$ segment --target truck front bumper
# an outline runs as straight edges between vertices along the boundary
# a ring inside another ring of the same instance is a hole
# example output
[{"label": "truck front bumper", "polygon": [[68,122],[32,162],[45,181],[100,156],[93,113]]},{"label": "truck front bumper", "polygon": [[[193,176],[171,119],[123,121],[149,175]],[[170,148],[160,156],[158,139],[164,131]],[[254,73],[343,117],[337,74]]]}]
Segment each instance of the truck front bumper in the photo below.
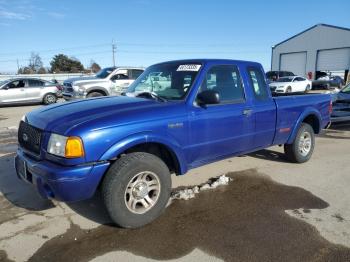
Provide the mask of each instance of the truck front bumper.
[{"label": "truck front bumper", "polygon": [[68,101],[78,100],[86,98],[86,94],[81,94],[73,92],[72,93],[68,92],[63,92],[62,95],[65,100]]},{"label": "truck front bumper", "polygon": [[15,167],[17,175],[20,179],[25,181],[36,187],[37,191],[43,198],[47,199],[51,198],[66,202],[85,200],[91,198],[94,194],[100,182],[110,163],[108,162],[101,162],[76,166],[62,166],[45,160],[41,161],[36,161],[24,154],[22,150],[19,148],[15,157]]}]

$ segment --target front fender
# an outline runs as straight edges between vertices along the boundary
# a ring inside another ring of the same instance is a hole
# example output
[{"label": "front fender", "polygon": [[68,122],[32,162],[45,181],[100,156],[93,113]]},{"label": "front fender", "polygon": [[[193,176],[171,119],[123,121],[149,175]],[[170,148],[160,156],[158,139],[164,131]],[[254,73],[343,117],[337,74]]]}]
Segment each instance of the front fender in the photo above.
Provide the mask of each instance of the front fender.
[{"label": "front fender", "polygon": [[315,109],[316,108],[308,107],[302,113],[297,120],[292,132],[291,133],[287,141],[287,144],[292,144],[301,125],[305,118],[311,115],[312,115],[316,116],[319,122],[320,129],[322,125],[321,116],[320,112]]},{"label": "front fender", "polygon": [[167,147],[176,157],[178,161],[180,168],[180,174],[186,173],[188,169],[187,166],[186,161],[181,148],[179,144],[175,140],[170,137],[163,137],[158,135],[151,132],[143,132],[139,133],[133,134],[119,141],[107,150],[102,156],[100,160],[103,161],[107,161],[112,159],[124,152],[128,149],[140,144],[147,143],[158,143],[163,145]]}]

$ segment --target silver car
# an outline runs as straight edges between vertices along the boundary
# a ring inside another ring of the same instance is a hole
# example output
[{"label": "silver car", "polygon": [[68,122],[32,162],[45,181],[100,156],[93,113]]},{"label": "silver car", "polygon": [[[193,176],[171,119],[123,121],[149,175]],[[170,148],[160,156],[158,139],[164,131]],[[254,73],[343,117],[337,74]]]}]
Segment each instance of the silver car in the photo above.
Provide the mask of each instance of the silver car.
[{"label": "silver car", "polygon": [[17,78],[15,79],[11,79],[0,82],[0,105],[14,104],[25,103],[37,103],[50,104],[55,103],[60,95],[60,86],[52,82],[34,78]]}]

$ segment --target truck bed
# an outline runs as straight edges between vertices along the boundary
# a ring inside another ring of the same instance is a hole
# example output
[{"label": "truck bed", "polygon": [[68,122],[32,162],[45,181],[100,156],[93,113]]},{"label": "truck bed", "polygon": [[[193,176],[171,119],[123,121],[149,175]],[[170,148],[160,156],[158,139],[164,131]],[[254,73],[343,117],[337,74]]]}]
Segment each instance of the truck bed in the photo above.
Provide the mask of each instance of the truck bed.
[{"label": "truck bed", "polygon": [[292,128],[299,125],[297,124],[298,119],[303,119],[302,114],[308,113],[308,114],[312,113],[321,120],[321,124],[320,128],[324,128],[330,121],[329,117],[330,95],[326,94],[298,93],[290,93],[288,94],[278,94],[277,96],[273,96],[273,100],[275,101],[277,110],[276,121],[276,133],[274,141],[274,144],[282,144],[289,139],[293,132]]}]

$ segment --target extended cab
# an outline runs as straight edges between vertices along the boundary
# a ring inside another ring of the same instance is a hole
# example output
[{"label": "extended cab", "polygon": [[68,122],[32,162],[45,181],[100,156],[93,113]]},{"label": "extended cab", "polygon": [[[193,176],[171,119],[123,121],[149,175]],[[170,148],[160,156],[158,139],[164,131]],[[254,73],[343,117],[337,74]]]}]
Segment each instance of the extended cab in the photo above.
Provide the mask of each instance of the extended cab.
[{"label": "extended cab", "polygon": [[[111,217],[117,225],[130,228],[142,226],[150,222],[160,215],[168,202],[171,189],[171,174],[183,175],[190,169],[236,155],[240,155],[275,145],[284,145],[286,156],[292,162],[301,163],[309,160],[313,152],[315,144],[314,135],[320,132],[330,122],[331,100],[329,95],[315,94],[272,97],[266,81],[264,72],[260,63],[240,61],[211,59],[213,60],[184,60],[161,63],[151,66],[132,84],[124,95],[119,97],[102,97],[45,107],[28,113],[20,124],[18,134],[19,146],[15,160],[16,171],[19,177],[35,186],[40,194],[46,198],[53,198],[63,201],[76,201],[91,198],[99,187],[102,191],[104,202]],[[155,75],[164,77],[163,85],[156,86]]]},{"label": "extended cab", "polygon": [[91,77],[72,78],[65,80],[63,84],[64,87],[63,96],[66,101],[73,100],[94,97],[115,95],[119,95],[126,90],[131,83],[140,75],[141,75],[144,70],[143,68],[119,67],[118,68],[112,67],[104,68],[95,75]]}]

